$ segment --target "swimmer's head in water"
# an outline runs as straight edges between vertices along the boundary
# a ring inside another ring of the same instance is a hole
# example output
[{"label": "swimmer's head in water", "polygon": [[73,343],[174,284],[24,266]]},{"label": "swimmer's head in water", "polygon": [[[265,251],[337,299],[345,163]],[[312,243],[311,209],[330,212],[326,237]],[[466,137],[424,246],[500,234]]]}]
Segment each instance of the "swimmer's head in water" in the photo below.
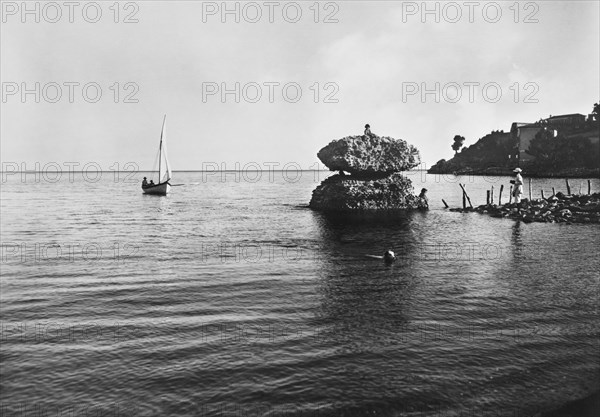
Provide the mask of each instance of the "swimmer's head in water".
[{"label": "swimmer's head in water", "polygon": [[383,258],[385,262],[392,262],[396,260],[396,258],[395,254],[392,250],[388,250],[384,253]]}]

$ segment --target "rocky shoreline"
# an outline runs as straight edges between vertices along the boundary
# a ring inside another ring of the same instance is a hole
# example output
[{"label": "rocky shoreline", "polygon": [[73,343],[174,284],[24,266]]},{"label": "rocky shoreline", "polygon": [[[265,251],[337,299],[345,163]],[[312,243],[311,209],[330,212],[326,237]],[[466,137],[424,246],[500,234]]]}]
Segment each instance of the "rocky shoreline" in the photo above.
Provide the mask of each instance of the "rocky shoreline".
[{"label": "rocky shoreline", "polygon": [[[565,170],[552,171],[542,170],[537,170],[528,166],[526,169],[528,177],[537,178],[600,178],[600,168],[593,169],[581,168],[576,168]],[[465,175],[482,176],[512,176],[514,168],[504,167],[488,167],[480,169],[465,168],[447,169],[439,169],[434,166],[427,171],[428,174],[454,175],[461,176]]]},{"label": "rocky shoreline", "polygon": [[568,195],[558,192],[557,194],[546,199],[522,200],[519,204],[513,203],[501,205],[491,204],[477,206],[472,208],[450,209],[450,211],[461,212],[475,212],[501,218],[509,218],[522,221],[526,223],[536,222],[555,223],[600,223],[600,193],[596,193],[588,195]]}]

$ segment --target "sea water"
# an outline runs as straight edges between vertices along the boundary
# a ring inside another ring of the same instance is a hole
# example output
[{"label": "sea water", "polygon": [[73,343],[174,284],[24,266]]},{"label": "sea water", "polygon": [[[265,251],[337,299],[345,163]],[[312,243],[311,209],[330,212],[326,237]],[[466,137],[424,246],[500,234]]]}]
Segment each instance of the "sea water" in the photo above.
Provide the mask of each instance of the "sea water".
[{"label": "sea water", "polygon": [[[508,200],[509,177],[458,177],[409,172],[417,193],[427,187],[431,210],[380,216],[329,216],[306,208],[313,189],[330,173],[313,171],[247,173],[175,172],[168,197],[147,196],[140,189],[142,173],[128,175],[105,171],[99,178],[74,173],[51,181],[44,177],[12,175],[3,178],[1,210],[2,254],[1,267],[2,415],[270,416],[283,415],[395,416],[530,415],[599,390],[599,254],[600,229],[599,225],[527,223],[443,209],[442,197],[453,207],[461,206],[462,182],[475,205],[484,203],[486,190],[504,185],[504,203]],[[535,198],[543,188],[548,197],[552,187],[565,192],[564,179],[534,179],[532,186]],[[399,259],[391,266],[365,255],[381,255],[387,248],[395,251]],[[587,192],[587,181],[572,179],[571,190]],[[600,181],[592,179],[592,189],[600,190]]]}]

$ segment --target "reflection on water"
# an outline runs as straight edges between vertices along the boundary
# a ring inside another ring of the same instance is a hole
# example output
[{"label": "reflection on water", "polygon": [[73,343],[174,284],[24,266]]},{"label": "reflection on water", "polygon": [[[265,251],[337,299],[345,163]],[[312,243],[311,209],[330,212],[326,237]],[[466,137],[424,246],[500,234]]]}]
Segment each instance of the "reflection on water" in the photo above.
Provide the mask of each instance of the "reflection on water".
[{"label": "reflection on water", "polygon": [[[354,329],[367,332],[376,332],[379,327],[389,324],[400,327],[405,323],[405,315],[403,311],[407,306],[414,275],[411,265],[405,261],[411,258],[415,243],[412,238],[410,215],[391,216],[387,218],[361,218],[357,216],[350,216],[315,214],[319,219],[323,256],[319,269],[321,302],[321,308],[318,316],[323,324],[329,324],[335,328]],[[399,260],[392,264],[385,264],[382,259],[374,259],[366,255],[382,255],[387,248],[395,250]],[[378,338],[366,337],[357,334],[350,337],[360,343],[370,343]]]},{"label": "reflection on water", "polygon": [[522,245],[521,230],[522,222],[516,221],[512,227],[511,243],[511,247],[513,250],[515,260],[521,258],[520,254],[522,247],[523,243]]}]

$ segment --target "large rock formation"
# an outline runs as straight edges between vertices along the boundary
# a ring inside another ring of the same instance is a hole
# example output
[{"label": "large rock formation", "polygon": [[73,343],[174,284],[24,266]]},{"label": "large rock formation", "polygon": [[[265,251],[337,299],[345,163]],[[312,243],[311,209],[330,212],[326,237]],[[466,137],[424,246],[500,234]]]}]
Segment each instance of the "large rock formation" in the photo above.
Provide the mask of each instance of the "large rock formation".
[{"label": "large rock formation", "polygon": [[428,207],[426,202],[413,194],[413,188],[411,180],[399,174],[420,164],[420,157],[417,149],[404,141],[386,137],[376,137],[351,136],[339,140],[333,141],[317,153],[319,158],[331,171],[346,171],[352,175],[334,175],[323,181],[313,192],[310,207],[318,210],[331,211],[379,210],[415,209]]},{"label": "large rock formation", "polygon": [[403,140],[397,140],[390,137],[378,137],[350,136],[332,142],[320,150],[316,156],[332,171],[346,171],[356,177],[384,177],[396,172],[406,171],[419,165],[420,157],[417,149]]}]

